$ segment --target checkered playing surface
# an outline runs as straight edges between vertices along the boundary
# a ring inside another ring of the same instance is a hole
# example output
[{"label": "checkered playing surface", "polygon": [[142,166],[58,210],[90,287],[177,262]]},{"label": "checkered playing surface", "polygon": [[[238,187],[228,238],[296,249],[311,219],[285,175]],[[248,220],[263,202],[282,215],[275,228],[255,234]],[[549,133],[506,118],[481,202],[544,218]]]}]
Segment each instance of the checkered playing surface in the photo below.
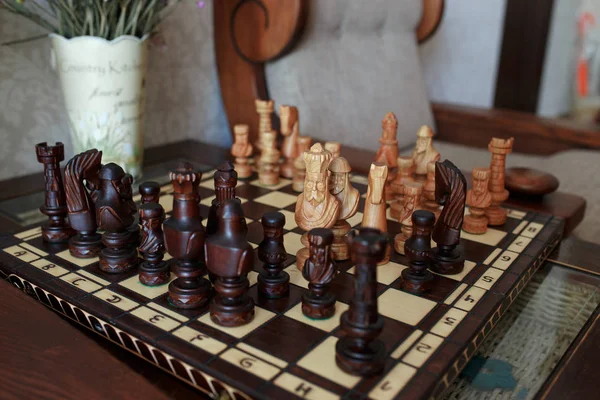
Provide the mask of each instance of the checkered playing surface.
[{"label": "checkered playing surface", "polygon": [[[285,269],[291,276],[290,297],[277,300],[265,300],[257,296],[256,278],[262,267],[257,258],[254,271],[249,274],[251,286],[249,293],[256,303],[256,317],[249,325],[235,328],[223,328],[211,322],[206,308],[185,311],[174,308],[167,302],[167,286],[147,287],[139,283],[135,270],[115,277],[99,271],[97,259],[82,260],[71,257],[65,246],[50,247],[42,242],[40,228],[35,228],[13,235],[0,237],[0,270],[32,284],[41,289],[53,294],[41,300],[56,308],[61,299],[78,307],[114,327],[115,332],[126,332],[158,349],[235,387],[239,385],[253,396],[280,397],[291,394],[322,399],[335,398],[351,393],[381,399],[408,396],[420,387],[431,389],[474,339],[511,290],[520,285],[524,275],[532,273],[532,266],[562,229],[560,220],[511,209],[508,222],[479,236],[463,232],[460,247],[467,259],[464,272],[454,276],[436,275],[432,292],[421,297],[400,291],[400,276],[407,263],[406,257],[393,253],[389,263],[378,267],[378,311],[386,318],[382,336],[388,356],[384,373],[371,379],[348,375],[337,367],[334,359],[335,345],[340,335],[339,317],[348,307],[353,285],[354,267],[350,261],[338,263],[339,272],[331,288],[338,300],[336,314],[329,320],[317,321],[306,318],[301,311],[301,297],[308,285],[294,264],[302,232],[294,222],[294,208],[298,195],[291,190],[291,181],[283,179],[276,187],[264,187],[255,180],[239,183],[237,189],[248,223],[248,239],[255,248],[262,239],[261,217],[265,212],[279,210],[286,216],[284,243],[289,254]],[[212,171],[204,175],[200,188],[202,217],[206,218],[214,194]],[[164,185],[160,202],[168,213],[172,210],[172,185]],[[366,193],[366,178],[354,175],[352,182],[362,193]],[[391,237],[400,231],[400,223],[389,219],[388,228]],[[360,212],[348,222],[354,227],[360,225],[362,216]],[[132,346],[119,335],[115,337],[108,336],[126,347]],[[365,201],[362,197],[359,210],[363,209]]]}]

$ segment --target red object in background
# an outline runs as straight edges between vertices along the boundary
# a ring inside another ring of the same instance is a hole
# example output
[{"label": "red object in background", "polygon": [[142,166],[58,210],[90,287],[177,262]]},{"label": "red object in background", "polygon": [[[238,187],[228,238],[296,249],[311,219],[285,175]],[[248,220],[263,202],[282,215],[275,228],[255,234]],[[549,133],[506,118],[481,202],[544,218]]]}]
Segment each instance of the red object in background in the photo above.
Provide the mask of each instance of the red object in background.
[{"label": "red object in background", "polygon": [[588,61],[585,57],[583,44],[585,40],[584,36],[587,28],[595,26],[596,21],[594,15],[589,12],[585,12],[581,14],[578,23],[578,30],[580,38],[581,47],[579,51],[579,57],[577,67],[577,77],[576,75],[578,94],[582,97],[586,97],[588,93]]}]

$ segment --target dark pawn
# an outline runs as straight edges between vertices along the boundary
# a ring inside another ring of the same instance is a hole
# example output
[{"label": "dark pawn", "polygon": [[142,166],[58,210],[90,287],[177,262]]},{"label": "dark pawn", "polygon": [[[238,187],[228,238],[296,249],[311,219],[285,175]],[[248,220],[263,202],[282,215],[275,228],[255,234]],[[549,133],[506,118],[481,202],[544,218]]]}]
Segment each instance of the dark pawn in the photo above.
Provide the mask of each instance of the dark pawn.
[{"label": "dark pawn", "polygon": [[280,298],[289,295],[289,282],[290,278],[288,272],[282,271],[283,264],[287,258],[287,253],[284,246],[283,239],[283,228],[285,224],[285,216],[279,212],[268,212],[263,215],[262,222],[264,237],[258,248],[258,257],[264,263],[263,268],[258,277],[258,293],[268,298]]},{"label": "dark pawn", "polygon": [[105,231],[102,236],[102,242],[105,247],[100,254],[99,268],[103,271],[109,273],[119,273],[124,272],[136,266],[138,262],[136,248],[130,247],[130,233],[127,229],[134,223],[134,216],[137,210],[132,198],[132,191],[131,186],[133,179],[130,174],[126,174],[122,168],[116,164],[110,163],[103,166],[98,173],[99,181],[99,188],[96,193],[96,211],[99,228]]},{"label": "dark pawn", "polygon": [[379,230],[370,228],[360,228],[358,236],[354,230],[348,236],[352,256],[356,263],[356,270],[354,282],[354,293],[348,309],[341,316],[341,325],[344,335],[338,341],[336,345],[336,363],[341,369],[350,374],[364,376],[376,374],[383,369],[385,360],[385,347],[382,341],[377,338],[383,330],[384,318],[378,314],[377,299],[377,264],[384,259],[387,249],[387,240]]},{"label": "dark pawn", "polygon": [[38,161],[44,165],[45,189],[45,203],[40,207],[40,211],[49,217],[49,221],[42,226],[42,236],[43,240],[49,243],[63,243],[76,233],[66,221],[67,211],[65,193],[60,166],[60,162],[64,160],[64,147],[63,143],[57,142],[54,146],[50,146],[45,142],[35,145],[36,153]]},{"label": "dark pawn", "polygon": [[459,169],[448,159],[443,162],[436,161],[435,184],[435,199],[437,203],[443,205],[443,209],[433,230],[432,237],[438,246],[432,250],[432,262],[431,269],[440,274],[454,275],[464,271],[464,257],[457,248],[460,241],[461,230],[463,223],[467,188],[466,179]]},{"label": "dark pawn", "polygon": [[139,250],[144,259],[139,268],[139,279],[142,284],[149,286],[156,286],[164,284],[169,281],[170,274],[168,264],[163,259],[165,251],[164,242],[164,236],[162,228],[162,224],[165,218],[164,208],[159,204],[150,202],[142,205],[139,210],[142,229],[142,240],[140,244]]},{"label": "dark pawn", "polygon": [[198,188],[202,172],[196,171],[190,163],[182,163],[179,167],[168,174],[174,187],[173,209],[172,216],[163,223],[166,250],[175,260],[172,266],[172,271],[178,277],[169,284],[169,302],[176,307],[187,309],[203,307],[208,301],[211,283],[202,276],[206,273],[206,267],[204,263],[204,252],[205,232],[200,215]]},{"label": "dark pawn", "polygon": [[151,181],[147,181],[139,184],[139,192],[141,196],[141,204],[152,203],[159,203],[160,193],[160,186],[157,182]]},{"label": "dark pawn", "polygon": [[214,174],[215,199],[213,199],[208,214],[206,231],[208,237],[217,231],[217,214],[219,205],[226,200],[235,198],[235,188],[237,184],[237,174],[232,163],[228,161],[219,166]]},{"label": "dark pawn", "polygon": [[314,319],[326,319],[331,317],[335,312],[336,299],[334,294],[328,291],[331,283],[336,273],[336,268],[331,250],[331,246],[333,241],[333,234],[330,229],[320,228],[315,228],[308,232],[309,250],[309,257],[305,262],[302,272],[303,276],[309,283],[308,287],[309,291],[304,294],[302,298],[302,311],[305,316]]},{"label": "dark pawn", "polygon": [[212,321],[218,325],[231,327],[247,324],[254,318],[254,302],[247,294],[249,287],[247,275],[252,269],[254,257],[252,247],[246,239],[247,230],[240,199],[228,199],[219,205],[217,217],[218,223],[217,231],[211,236],[207,238],[205,246],[205,254],[207,267],[217,278],[214,285],[216,294],[210,305],[210,316]]},{"label": "dark pawn", "polygon": [[413,213],[412,218],[413,230],[412,235],[405,243],[405,254],[409,261],[409,268],[403,270],[400,285],[401,289],[414,294],[422,294],[431,290],[431,282],[433,279],[433,274],[427,270],[431,261],[431,233],[435,220],[435,216],[432,212],[424,210],[418,210]]},{"label": "dark pawn", "polygon": [[97,198],[98,183],[98,173],[101,167],[102,152],[92,149],[75,156],[68,162],[65,168],[64,184],[69,221],[72,228],[78,233],[69,239],[69,251],[72,256],[78,258],[91,258],[99,256],[102,246],[101,237],[97,232],[98,224],[97,220],[95,202]]}]

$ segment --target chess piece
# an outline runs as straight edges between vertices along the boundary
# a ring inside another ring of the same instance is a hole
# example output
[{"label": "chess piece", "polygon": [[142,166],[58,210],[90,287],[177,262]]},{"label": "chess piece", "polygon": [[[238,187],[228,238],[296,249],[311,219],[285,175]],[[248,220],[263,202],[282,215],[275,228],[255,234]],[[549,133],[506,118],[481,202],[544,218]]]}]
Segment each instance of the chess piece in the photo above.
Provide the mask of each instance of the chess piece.
[{"label": "chess piece", "polygon": [[284,138],[281,149],[284,160],[280,168],[280,175],[286,178],[293,178],[293,162],[298,156],[297,147],[297,139],[299,135],[298,109],[294,106],[282,105],[280,108],[280,119],[281,133]]},{"label": "chess piece", "polygon": [[[388,167],[383,163],[377,162],[371,164],[368,180],[368,186],[361,227],[378,229],[381,233],[387,233],[387,221],[386,212],[387,204],[384,198],[384,190],[387,179]],[[379,263],[380,265],[389,262],[391,250],[388,246],[385,256]]]},{"label": "chess piece", "polygon": [[433,274],[426,269],[430,266],[431,256],[431,234],[435,221],[435,216],[432,212],[425,210],[417,210],[412,215],[412,236],[406,241],[404,250],[409,262],[409,268],[403,270],[400,285],[401,289],[413,294],[422,294],[430,291],[433,278]]},{"label": "chess piece", "polygon": [[486,168],[474,168],[472,174],[472,188],[467,192],[466,203],[469,207],[469,213],[464,217],[463,231],[473,234],[484,234],[487,230],[488,220],[485,215],[485,211],[492,203],[492,195],[489,191],[488,187],[491,173],[490,169]]},{"label": "chess piece", "polygon": [[413,174],[414,172],[414,159],[411,157],[401,156],[397,158],[398,172],[396,178],[391,184],[391,189],[394,194],[394,200],[390,205],[390,216],[395,219],[400,219],[404,208],[404,184],[408,182],[414,182]]},{"label": "chess piece", "polygon": [[[304,187],[304,192],[298,198],[295,209],[295,221],[300,228],[307,232],[314,228],[331,228],[337,222],[340,212],[340,203],[329,191],[328,167],[331,160],[331,153],[324,149],[320,143],[315,143],[309,151],[303,154],[306,170],[306,175]],[[306,232],[301,239],[302,244],[305,246],[297,252],[296,257],[297,267],[301,270],[309,254],[309,243]]]},{"label": "chess piece", "polygon": [[[138,262],[136,247],[128,246],[131,242],[131,235],[130,228],[135,222],[136,206],[132,198],[132,187],[133,177],[125,172],[120,166],[114,163],[110,163],[103,166],[98,173],[99,186],[95,203],[97,220],[99,229],[105,231],[102,235],[102,242],[105,247],[100,251],[99,269],[107,273],[121,273],[129,270],[137,266]],[[139,228],[135,223],[135,229],[139,235]]]},{"label": "chess piece", "polygon": [[173,207],[172,216],[165,221],[163,225],[166,251],[175,259],[172,265],[172,272],[178,277],[169,284],[168,297],[169,302],[176,307],[188,309],[201,307],[207,303],[211,284],[203,276],[206,272],[206,267],[204,263],[204,252],[205,232],[200,215],[198,188],[201,177],[201,172],[195,170],[190,163],[181,163],[177,169],[170,171],[169,178],[172,182],[174,190]]},{"label": "chess piece", "polygon": [[398,166],[397,162],[398,156],[398,142],[396,138],[397,134],[398,121],[393,112],[388,112],[382,121],[382,135],[379,141],[381,145],[375,157],[375,162],[380,162],[385,163],[388,167],[388,175],[384,192],[386,201],[389,201],[393,199],[393,191],[390,184],[396,179]]},{"label": "chess piece", "polygon": [[206,230],[206,235],[209,236],[216,233],[218,224],[217,219],[218,207],[226,200],[236,198],[235,190],[237,183],[237,179],[238,175],[231,162],[227,161],[219,166],[213,176],[215,192],[216,197],[212,200],[207,219]]},{"label": "chess piece", "polygon": [[96,208],[94,203],[98,186],[97,175],[101,167],[102,152],[92,149],[74,156],[65,166],[65,194],[70,225],[78,233],[69,239],[69,251],[72,256],[78,258],[90,258],[99,256],[102,246],[101,237],[97,232]]},{"label": "chess piece", "polygon": [[249,323],[254,317],[254,301],[248,296],[249,282],[247,276],[248,272],[252,270],[254,256],[252,247],[246,239],[247,229],[245,220],[239,199],[227,199],[218,207],[218,228],[215,234],[207,238],[205,245],[205,258],[207,267],[217,278],[214,285],[216,293],[210,304],[210,317],[213,322],[221,326],[234,327]]},{"label": "chess piece", "polygon": [[42,226],[42,238],[45,242],[52,243],[61,243],[66,242],[76,233],[66,221],[67,209],[65,193],[60,166],[60,162],[64,160],[64,144],[58,141],[53,147],[44,142],[35,145],[36,150],[37,160],[44,165],[45,193],[45,203],[40,207],[40,211],[50,219]]},{"label": "chess piece", "polygon": [[271,100],[262,100],[256,99],[255,104],[256,110],[259,116],[258,138],[255,147],[259,152],[262,151],[262,147],[263,141],[262,137],[265,132],[272,132],[272,114],[274,110],[274,102]]},{"label": "chess piece", "polygon": [[353,375],[367,376],[381,372],[384,367],[385,359],[385,344],[377,337],[383,332],[384,318],[378,313],[377,296],[377,266],[385,256],[388,246],[386,238],[377,229],[361,228],[358,235],[354,231],[349,234],[349,240],[353,257],[356,262],[356,269],[354,281],[354,291],[348,310],[343,313],[340,319],[340,323],[343,335],[336,344],[336,363],[342,370]]},{"label": "chess piece", "polygon": [[280,298],[289,295],[289,282],[290,278],[288,273],[283,271],[284,263],[287,258],[287,253],[284,246],[283,237],[285,221],[285,216],[279,212],[268,212],[263,215],[261,220],[263,228],[264,237],[258,248],[258,259],[263,262],[263,271],[260,272],[258,278],[258,293],[267,298]]},{"label": "chess piece", "polygon": [[415,162],[415,177],[417,181],[423,182],[426,180],[427,168],[427,163],[438,161],[440,158],[440,154],[433,148],[433,132],[429,126],[422,126],[417,133],[417,139],[415,148],[413,151],[412,156]]},{"label": "chess piece", "polygon": [[423,192],[423,184],[416,182],[407,182],[404,186],[403,210],[398,220],[401,224],[401,232],[396,235],[394,239],[394,248],[397,253],[401,254],[405,254],[404,251],[405,243],[412,235],[413,228],[412,223],[412,214],[420,208],[421,197]]},{"label": "chess piece", "polygon": [[351,170],[351,166],[344,157],[339,157],[333,159],[329,165],[330,179],[329,187],[330,193],[336,197],[340,204],[340,213],[338,219],[332,229],[334,236],[332,247],[333,256],[336,261],[350,259],[349,247],[345,239],[346,234],[350,231],[351,227],[347,220],[356,214],[360,198],[360,194],[358,190],[353,187],[349,178]]},{"label": "chess piece", "polygon": [[248,157],[252,154],[253,148],[248,139],[249,131],[248,125],[242,124],[236,124],[234,127],[235,140],[230,153],[235,157],[235,162],[234,167],[238,174],[238,179],[247,179],[251,177],[252,173],[252,169],[249,163]]},{"label": "chess piece", "polygon": [[329,151],[332,155],[332,160],[336,159],[336,158],[340,157],[341,151],[341,143],[332,141],[326,141],[324,145],[325,150]]},{"label": "chess piece", "polygon": [[139,191],[141,198],[141,204],[152,203],[159,203],[160,195],[160,186],[157,182],[151,181],[146,181],[139,185]]},{"label": "chess piece", "polygon": [[165,218],[165,213],[163,208],[160,204],[153,202],[149,202],[141,205],[139,212],[142,229],[142,239],[139,247],[139,251],[144,259],[139,268],[139,279],[142,284],[149,286],[157,286],[162,285],[168,282],[170,277],[169,266],[163,259],[165,251],[164,242],[164,236],[162,228],[162,224]]},{"label": "chess piece", "polygon": [[258,167],[259,182],[266,186],[271,186],[279,184],[279,169],[280,153],[276,147],[276,134],[275,130],[270,132],[263,132],[261,140],[262,145],[261,148],[261,154]]},{"label": "chess piece", "polygon": [[496,138],[492,138],[488,146],[488,150],[492,153],[492,157],[490,166],[491,176],[489,183],[489,191],[492,196],[492,204],[485,210],[485,214],[488,219],[488,225],[493,226],[498,226],[502,225],[506,222],[507,214],[506,209],[502,208],[501,204],[509,198],[509,192],[505,188],[505,174],[506,156],[512,152],[514,138],[504,139]]},{"label": "chess piece", "polygon": [[309,151],[311,144],[311,138],[307,136],[299,136],[297,139],[297,150],[299,155],[294,161],[293,166],[294,170],[294,174],[292,184],[292,190],[299,193],[302,193],[304,189],[304,183],[306,175],[306,167],[303,156],[305,152]]},{"label": "chess piece", "polygon": [[430,162],[427,166],[427,178],[425,183],[423,187],[422,199],[421,204],[422,209],[427,210],[433,213],[437,220],[439,216],[441,211],[439,206],[435,199],[435,162]]},{"label": "chess piece", "polygon": [[331,230],[323,228],[314,228],[308,233],[308,237],[310,252],[310,257],[305,262],[302,272],[303,277],[309,282],[308,287],[309,290],[302,296],[302,311],[305,316],[314,319],[327,319],[334,315],[336,300],[335,295],[329,291],[329,287],[336,273],[336,267],[332,257],[331,248],[333,240],[333,234]]},{"label": "chess piece", "polygon": [[444,207],[434,228],[432,237],[438,246],[432,250],[432,271],[442,274],[454,275],[462,272],[464,265],[464,257],[457,248],[460,241],[460,234],[464,218],[467,184],[464,176],[452,162],[446,160],[442,162],[436,162],[436,201]]}]

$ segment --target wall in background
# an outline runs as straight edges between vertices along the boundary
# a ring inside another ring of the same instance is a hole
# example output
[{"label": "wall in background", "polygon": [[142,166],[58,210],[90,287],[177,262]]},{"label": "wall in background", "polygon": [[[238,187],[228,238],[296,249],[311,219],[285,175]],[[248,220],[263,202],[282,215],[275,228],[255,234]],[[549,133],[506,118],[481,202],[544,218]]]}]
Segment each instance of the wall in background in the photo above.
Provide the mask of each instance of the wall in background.
[{"label": "wall in background", "polygon": [[[212,16],[212,2],[206,2],[204,9],[198,9],[193,2],[183,2],[162,26],[160,35],[152,40],[148,67],[144,138],[147,147],[193,138],[223,145],[230,143],[230,138],[220,96],[214,63]],[[0,138],[4,139],[0,150],[0,180],[41,171],[41,166],[35,158],[34,145],[41,141],[65,143],[67,160],[73,155],[69,135],[68,124],[57,77],[50,67],[50,43],[45,37],[46,32],[31,22],[0,9]]]}]

